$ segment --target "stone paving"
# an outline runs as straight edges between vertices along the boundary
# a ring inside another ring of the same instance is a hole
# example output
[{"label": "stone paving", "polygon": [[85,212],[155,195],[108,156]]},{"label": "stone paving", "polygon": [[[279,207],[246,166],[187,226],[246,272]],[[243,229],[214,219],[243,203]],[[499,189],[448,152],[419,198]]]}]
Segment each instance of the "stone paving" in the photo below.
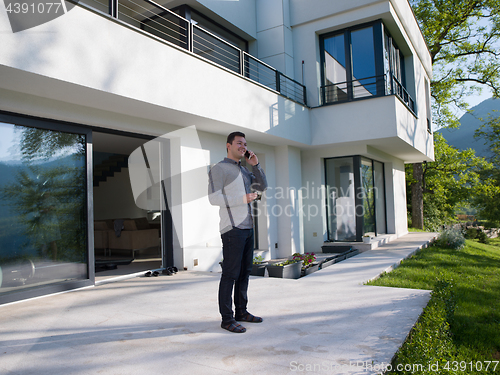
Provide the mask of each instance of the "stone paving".
[{"label": "stone paving", "polygon": [[219,274],[184,271],[171,276],[139,277],[71,292],[0,306],[0,374],[149,374],[287,374],[292,373],[357,374],[378,374],[383,366],[389,363],[428,302],[430,291],[379,287],[363,285],[428,243],[435,233],[411,233],[376,249],[368,251],[297,280],[252,277],[249,290],[250,312],[263,317],[265,322],[258,324],[246,323],[247,333],[236,334],[221,330],[217,304]]}]

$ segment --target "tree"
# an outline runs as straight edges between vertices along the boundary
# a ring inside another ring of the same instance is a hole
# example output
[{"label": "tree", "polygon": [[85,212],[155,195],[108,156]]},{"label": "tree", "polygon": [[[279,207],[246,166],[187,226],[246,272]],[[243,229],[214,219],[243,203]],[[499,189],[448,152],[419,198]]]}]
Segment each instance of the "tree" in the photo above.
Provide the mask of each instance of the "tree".
[{"label": "tree", "polygon": [[500,200],[500,115],[492,113],[485,121],[483,125],[476,131],[476,137],[483,138],[489,147],[490,154],[489,159],[493,167],[488,169],[484,169],[481,173],[481,178],[483,181],[483,185],[475,197],[474,202],[477,206],[482,217],[494,222],[500,222],[500,207],[498,203]]},{"label": "tree", "polygon": [[25,239],[21,245],[10,251],[3,261],[15,262],[26,254],[37,255],[43,259],[62,260],[75,262],[84,262],[85,232],[81,226],[85,226],[85,186],[86,182],[85,165],[85,137],[81,135],[20,126],[16,129],[20,133],[19,148],[22,158],[16,168],[16,175],[12,182],[0,185],[0,199],[4,201],[4,209],[8,207],[8,217],[11,223],[9,236],[20,236]]},{"label": "tree", "polygon": [[[471,197],[477,196],[478,189],[482,188],[480,176],[482,171],[491,169],[491,165],[482,158],[475,156],[474,150],[470,149],[461,151],[449,145],[440,133],[434,133],[435,149],[435,162],[422,163],[422,172],[423,202],[426,208],[423,220],[424,227],[435,228],[440,224],[451,220],[454,214],[454,210],[457,205],[467,203]],[[413,169],[408,165],[406,172],[407,184],[413,184]],[[413,205],[413,195],[410,199]]]},{"label": "tree", "polygon": [[[467,99],[470,95],[480,93],[483,88],[489,88],[495,97],[500,97],[500,48],[498,44],[500,37],[500,0],[409,0],[429,49],[433,66],[433,78],[431,82],[433,121],[438,127],[458,127],[456,109],[469,110]],[[413,164],[413,184],[411,188],[416,201],[412,203],[412,216],[413,226],[423,228],[423,210],[419,209],[423,206],[424,199],[423,178],[424,169],[421,163]]]}]

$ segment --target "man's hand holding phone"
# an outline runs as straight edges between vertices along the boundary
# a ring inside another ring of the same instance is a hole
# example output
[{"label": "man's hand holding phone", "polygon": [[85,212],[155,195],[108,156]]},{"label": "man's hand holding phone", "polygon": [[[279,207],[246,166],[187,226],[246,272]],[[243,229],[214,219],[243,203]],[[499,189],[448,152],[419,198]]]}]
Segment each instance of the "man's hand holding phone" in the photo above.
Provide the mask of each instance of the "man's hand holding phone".
[{"label": "man's hand holding phone", "polygon": [[254,166],[258,164],[258,159],[256,155],[250,150],[247,150],[245,153],[245,157],[250,165]]}]

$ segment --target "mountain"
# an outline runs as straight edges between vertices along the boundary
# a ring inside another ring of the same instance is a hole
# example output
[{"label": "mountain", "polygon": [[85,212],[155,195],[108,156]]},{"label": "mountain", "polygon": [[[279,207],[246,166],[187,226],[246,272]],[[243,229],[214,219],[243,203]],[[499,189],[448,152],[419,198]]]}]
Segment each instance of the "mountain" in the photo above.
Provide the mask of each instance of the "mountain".
[{"label": "mountain", "polygon": [[475,149],[477,156],[488,156],[489,152],[482,139],[474,138],[475,131],[478,129],[489,116],[500,117],[500,99],[489,98],[471,109],[472,112],[464,114],[460,119],[460,127],[457,129],[441,129],[437,131],[442,134],[449,144],[461,150],[469,148]]}]

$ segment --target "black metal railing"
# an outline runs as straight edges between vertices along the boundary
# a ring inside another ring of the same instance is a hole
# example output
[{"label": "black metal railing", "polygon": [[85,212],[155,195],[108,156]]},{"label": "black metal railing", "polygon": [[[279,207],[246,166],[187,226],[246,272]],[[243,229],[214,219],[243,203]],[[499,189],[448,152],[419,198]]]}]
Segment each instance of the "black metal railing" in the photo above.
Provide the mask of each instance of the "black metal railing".
[{"label": "black metal railing", "polygon": [[373,76],[354,80],[330,84],[322,86],[321,87],[322,104],[329,104],[339,102],[343,102],[366,97],[381,96],[385,89],[384,76]]},{"label": "black metal railing", "polygon": [[259,83],[276,91],[279,91],[279,87],[276,73],[276,69],[266,64],[252,56],[244,52],[244,75],[248,78]]},{"label": "black metal railing", "polygon": [[321,96],[322,104],[325,105],[334,103],[350,101],[361,98],[394,95],[398,96],[403,103],[416,115],[416,108],[414,100],[400,82],[393,76],[381,75],[354,80],[330,84],[321,86]]},{"label": "black metal railing", "polygon": [[171,43],[218,65],[278,92],[282,95],[303,105],[307,105],[305,86],[294,80],[268,65],[201,27],[192,23],[165,7],[151,0],[94,0],[80,0],[78,4],[91,7],[99,11],[104,12],[121,21]]},{"label": "black metal railing", "polygon": [[241,74],[241,50],[207,31],[196,25],[192,25],[192,52],[195,54],[213,62],[230,70],[239,74]]},{"label": "black metal railing", "polygon": [[278,91],[284,96],[300,103],[306,103],[307,101],[306,94],[306,90],[305,86],[296,81],[277,71],[278,78],[276,82],[279,82],[279,87]]},{"label": "black metal railing", "polygon": [[409,107],[414,114],[416,113],[416,109],[414,100],[411,97],[407,91],[404,87],[395,76],[392,76],[393,89],[395,94]]}]

